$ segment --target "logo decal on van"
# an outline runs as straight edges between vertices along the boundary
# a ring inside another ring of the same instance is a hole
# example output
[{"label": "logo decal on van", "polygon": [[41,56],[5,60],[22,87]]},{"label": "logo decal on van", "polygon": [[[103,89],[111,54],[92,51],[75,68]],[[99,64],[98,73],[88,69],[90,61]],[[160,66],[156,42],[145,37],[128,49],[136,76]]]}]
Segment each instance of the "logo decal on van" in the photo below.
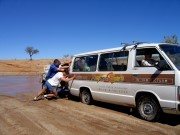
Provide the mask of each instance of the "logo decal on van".
[{"label": "logo decal on van", "polygon": [[81,80],[90,80],[100,82],[112,82],[110,83],[119,82],[123,82],[124,80],[124,76],[119,74],[118,75],[114,74],[112,72],[108,74],[102,74],[88,75],[77,75],[76,79]]},{"label": "logo decal on van", "polygon": [[110,83],[119,82],[123,82],[124,80],[124,76],[120,75],[117,76],[111,72],[111,73],[103,75],[96,75],[94,80],[98,82],[112,82]]}]

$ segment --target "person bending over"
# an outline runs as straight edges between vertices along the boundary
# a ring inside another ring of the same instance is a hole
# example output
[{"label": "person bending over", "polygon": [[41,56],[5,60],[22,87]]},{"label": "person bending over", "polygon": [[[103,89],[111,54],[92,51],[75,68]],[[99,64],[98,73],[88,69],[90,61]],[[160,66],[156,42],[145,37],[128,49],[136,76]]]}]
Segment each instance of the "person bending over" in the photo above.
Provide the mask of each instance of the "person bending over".
[{"label": "person bending over", "polygon": [[[47,80],[45,84],[43,89],[39,92],[38,93],[36,97],[34,97],[35,102],[36,101],[39,100],[43,98],[56,97],[57,97],[57,91],[56,89],[60,81],[68,82],[75,79],[77,77],[74,75],[70,78],[66,78],[66,77],[69,73],[68,69],[65,69],[64,71],[56,73],[52,78]],[[50,94],[42,95],[45,93],[46,93],[47,90],[51,91],[50,92]]]}]

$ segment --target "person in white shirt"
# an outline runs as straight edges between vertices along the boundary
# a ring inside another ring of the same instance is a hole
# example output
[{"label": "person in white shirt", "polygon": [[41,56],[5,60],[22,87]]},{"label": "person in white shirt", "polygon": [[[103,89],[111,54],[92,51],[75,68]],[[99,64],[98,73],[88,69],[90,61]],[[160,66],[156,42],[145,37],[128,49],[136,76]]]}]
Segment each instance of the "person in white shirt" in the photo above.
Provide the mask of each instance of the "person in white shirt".
[{"label": "person in white shirt", "polygon": [[[57,93],[56,89],[58,85],[60,82],[61,81],[68,82],[75,79],[76,78],[75,74],[74,76],[70,78],[66,78],[66,77],[69,73],[69,71],[70,70],[66,69],[64,71],[56,73],[53,77],[47,80],[45,84],[43,89],[39,92],[38,93],[36,97],[34,97],[35,102],[36,101],[39,100],[43,98],[56,97],[57,97]],[[48,88],[50,92],[50,94],[44,95],[43,95],[46,91]]]}]

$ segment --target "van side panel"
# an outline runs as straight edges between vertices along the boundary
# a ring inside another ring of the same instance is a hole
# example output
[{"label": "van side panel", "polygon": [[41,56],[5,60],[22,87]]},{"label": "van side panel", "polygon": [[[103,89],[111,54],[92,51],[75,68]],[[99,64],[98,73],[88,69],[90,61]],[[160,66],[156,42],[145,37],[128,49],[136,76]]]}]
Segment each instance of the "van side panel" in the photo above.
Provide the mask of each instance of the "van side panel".
[{"label": "van side panel", "polygon": [[89,89],[91,92],[92,96],[94,100],[117,104],[134,107],[136,106],[135,99],[136,94],[140,92],[146,92],[151,93],[158,99],[159,103],[163,110],[173,110],[175,109],[176,89],[174,85],[174,75],[166,75],[162,74],[161,76],[159,73],[158,77],[155,78],[149,77],[153,75],[146,74],[142,74],[134,77],[133,75],[127,74],[116,74],[112,73],[106,74],[77,74],[77,78],[73,82],[71,93],[74,95],[79,96],[79,90],[81,87],[85,87]]}]

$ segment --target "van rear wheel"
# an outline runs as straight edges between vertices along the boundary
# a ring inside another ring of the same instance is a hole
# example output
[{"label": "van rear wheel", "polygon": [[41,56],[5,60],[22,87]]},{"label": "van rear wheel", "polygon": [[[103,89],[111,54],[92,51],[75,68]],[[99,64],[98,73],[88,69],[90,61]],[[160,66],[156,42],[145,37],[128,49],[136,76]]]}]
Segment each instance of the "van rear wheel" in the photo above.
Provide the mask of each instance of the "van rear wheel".
[{"label": "van rear wheel", "polygon": [[92,97],[90,92],[86,90],[83,90],[80,95],[81,101],[83,103],[89,105],[92,103]]},{"label": "van rear wheel", "polygon": [[148,96],[142,96],[138,99],[137,104],[137,106],[138,112],[141,118],[148,121],[157,121],[159,119],[160,113],[160,109],[159,105],[155,99],[155,98]]}]

